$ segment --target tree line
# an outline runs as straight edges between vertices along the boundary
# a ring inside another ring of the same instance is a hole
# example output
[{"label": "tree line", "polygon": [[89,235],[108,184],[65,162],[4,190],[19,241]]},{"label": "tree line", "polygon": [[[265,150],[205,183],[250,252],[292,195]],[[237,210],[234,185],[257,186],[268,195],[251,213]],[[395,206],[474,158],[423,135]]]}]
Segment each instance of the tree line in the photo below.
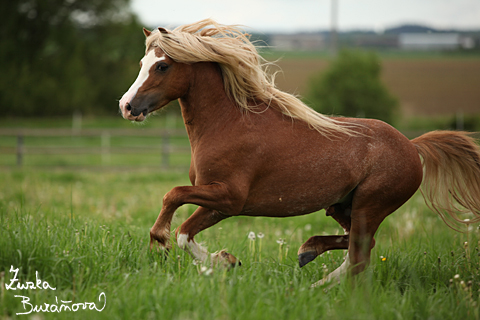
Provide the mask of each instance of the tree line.
[{"label": "tree line", "polygon": [[70,115],[74,112],[93,114],[118,114],[117,101],[138,73],[138,61],[143,56],[144,38],[141,31],[142,26],[135,14],[131,12],[128,0],[17,0],[1,2],[2,24],[0,31],[0,100],[3,116],[57,116]]},{"label": "tree line", "polygon": [[[18,0],[0,2],[0,9],[3,14],[0,32],[0,103],[3,115],[9,117],[64,116],[79,112],[96,115],[114,115],[118,113],[117,101],[130,85],[138,72],[138,62],[143,55],[144,41],[141,24],[130,8],[130,0]],[[332,64],[328,71],[311,79],[308,99],[318,111],[328,114],[339,114],[347,116],[366,116],[391,121],[397,102],[379,82],[380,64],[376,55],[344,51]]]}]

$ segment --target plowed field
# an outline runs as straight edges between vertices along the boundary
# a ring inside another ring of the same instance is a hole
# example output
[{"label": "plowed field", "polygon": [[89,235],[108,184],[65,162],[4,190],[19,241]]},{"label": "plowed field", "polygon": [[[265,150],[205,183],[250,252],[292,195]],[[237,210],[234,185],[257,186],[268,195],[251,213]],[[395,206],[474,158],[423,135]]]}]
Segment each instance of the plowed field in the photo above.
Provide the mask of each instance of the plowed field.
[{"label": "plowed field", "polygon": [[[466,114],[480,114],[480,59],[457,59],[453,58],[415,59],[389,58],[382,60],[382,79],[389,89],[400,101],[403,114],[407,116],[418,115],[449,115],[461,111]],[[277,63],[284,72],[276,77],[276,83],[281,89],[291,93],[295,93],[301,96],[306,94],[309,78],[314,74],[326,70],[329,63],[328,59],[322,58],[287,58]]]}]

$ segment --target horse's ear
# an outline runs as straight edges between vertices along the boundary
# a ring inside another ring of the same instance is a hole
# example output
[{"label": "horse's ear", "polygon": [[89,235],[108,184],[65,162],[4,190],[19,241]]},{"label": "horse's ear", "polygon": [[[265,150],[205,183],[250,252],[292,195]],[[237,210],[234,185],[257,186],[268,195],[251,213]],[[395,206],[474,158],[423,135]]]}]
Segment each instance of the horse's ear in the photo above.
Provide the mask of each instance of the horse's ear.
[{"label": "horse's ear", "polygon": [[163,34],[167,34],[170,32],[166,29],[161,27],[158,27],[158,30]]},{"label": "horse's ear", "polygon": [[143,28],[143,32],[146,37],[150,36],[152,32],[148,30],[145,28]]}]

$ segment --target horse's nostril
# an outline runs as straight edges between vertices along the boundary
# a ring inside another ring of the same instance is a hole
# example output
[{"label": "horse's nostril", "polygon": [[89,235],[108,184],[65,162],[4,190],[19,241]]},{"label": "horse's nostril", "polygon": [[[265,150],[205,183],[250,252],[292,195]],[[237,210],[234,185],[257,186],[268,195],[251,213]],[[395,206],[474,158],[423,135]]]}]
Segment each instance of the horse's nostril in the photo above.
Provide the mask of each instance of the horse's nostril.
[{"label": "horse's nostril", "polygon": [[127,111],[131,111],[132,109],[131,105],[128,103],[126,105],[126,109]]}]

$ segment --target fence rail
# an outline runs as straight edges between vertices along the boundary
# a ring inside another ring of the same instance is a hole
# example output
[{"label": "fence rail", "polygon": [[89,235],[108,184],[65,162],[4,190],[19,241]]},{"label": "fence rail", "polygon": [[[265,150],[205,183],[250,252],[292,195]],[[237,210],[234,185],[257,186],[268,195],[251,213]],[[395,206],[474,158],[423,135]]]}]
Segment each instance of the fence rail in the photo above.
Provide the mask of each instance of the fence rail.
[{"label": "fence rail", "polygon": [[34,136],[49,137],[72,136],[85,136],[83,137],[100,136],[107,134],[114,136],[156,136],[158,137],[166,135],[173,136],[186,136],[185,130],[177,129],[152,129],[148,128],[136,129],[83,129],[79,130],[66,128],[50,129],[14,128],[16,129],[0,128],[0,136]]},{"label": "fence rail", "polygon": [[[16,155],[16,163],[18,167],[24,165],[25,157],[29,155],[101,155],[102,164],[108,163],[111,154],[126,154],[159,155],[159,165],[167,169],[171,167],[171,155],[176,154],[190,154],[190,147],[184,146],[176,146],[171,143],[172,137],[179,137],[186,138],[186,134],[185,130],[173,129],[149,129],[145,128],[137,129],[62,129],[10,129],[0,128],[0,137],[16,137],[16,146],[2,146],[0,143],[0,155],[7,154]],[[96,146],[33,146],[25,144],[25,137],[50,137],[54,138],[69,137],[100,137],[100,144]],[[111,146],[111,137],[158,137],[160,144],[144,146],[133,145],[127,146]],[[407,132],[403,132],[407,137],[413,138],[426,132],[424,131],[411,131]],[[470,133],[476,139],[480,139],[480,133]]]},{"label": "fence rail", "polygon": [[[25,156],[32,155],[101,155],[103,163],[112,154],[159,154],[159,165],[165,168],[171,167],[170,159],[172,154],[190,154],[190,148],[186,147],[171,145],[171,137],[186,137],[186,130],[168,129],[84,129],[80,130],[66,129],[8,129],[0,128],[0,137],[16,137],[16,146],[0,146],[0,154],[16,154],[16,163],[18,167],[24,165]],[[25,137],[51,137],[55,138],[70,137],[99,137],[101,142],[99,146],[27,146],[25,143]],[[111,146],[111,137],[158,137],[160,141],[158,145],[140,146],[131,145],[129,146]]]}]

